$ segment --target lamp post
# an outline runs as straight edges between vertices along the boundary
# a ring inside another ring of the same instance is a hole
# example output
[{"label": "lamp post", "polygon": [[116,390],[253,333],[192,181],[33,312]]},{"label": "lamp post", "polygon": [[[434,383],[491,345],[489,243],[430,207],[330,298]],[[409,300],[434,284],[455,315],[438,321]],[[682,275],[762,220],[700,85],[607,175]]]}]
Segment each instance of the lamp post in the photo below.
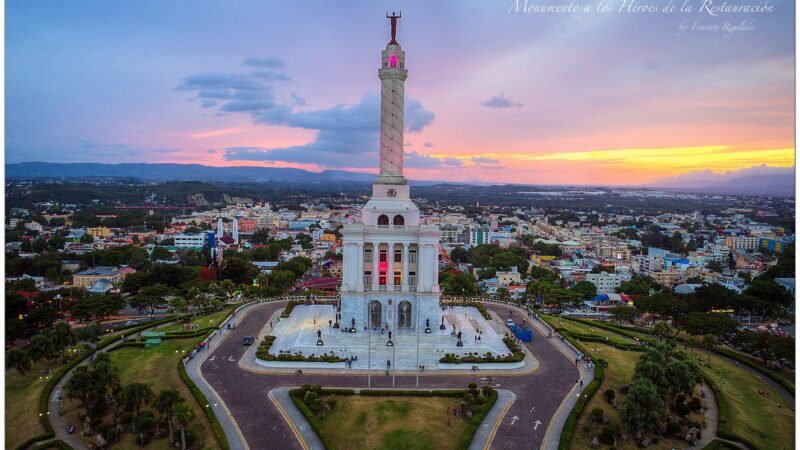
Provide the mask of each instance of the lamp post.
[{"label": "lamp post", "polygon": [[417,296],[416,321],[417,340],[416,349],[416,388],[419,389],[419,384],[420,366],[419,362],[420,338],[420,298]]}]

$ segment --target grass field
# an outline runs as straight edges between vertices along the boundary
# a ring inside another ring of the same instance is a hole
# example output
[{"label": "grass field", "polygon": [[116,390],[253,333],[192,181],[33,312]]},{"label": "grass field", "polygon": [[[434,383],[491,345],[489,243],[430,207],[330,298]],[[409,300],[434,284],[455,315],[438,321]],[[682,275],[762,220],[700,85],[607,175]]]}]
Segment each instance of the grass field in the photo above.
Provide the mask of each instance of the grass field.
[{"label": "grass field", "polygon": [[[587,404],[578,422],[576,429],[576,434],[572,442],[571,449],[576,450],[588,448],[588,444],[592,437],[599,434],[603,426],[590,423],[588,419],[589,413],[596,408],[603,408],[605,416],[609,418],[609,424],[623,428],[618,409],[615,409],[605,401],[602,395],[605,390],[610,389],[616,390],[621,384],[631,383],[635,365],[642,353],[638,352],[620,350],[608,345],[597,343],[584,343],[593,359],[602,358],[608,362],[608,367],[604,370],[605,377],[601,387]],[[659,442],[647,448],[667,450],[686,447],[686,443],[677,439],[659,437]],[[627,440],[617,439],[615,446],[618,450],[632,450],[637,448],[635,440],[631,438]],[[692,413],[688,419],[702,423],[702,416]],[[623,397],[617,393],[617,399],[621,405]]]},{"label": "grass field", "polygon": [[[189,428],[201,439],[203,445],[197,448],[211,449],[220,448],[211,430],[210,424],[189,390],[180,378],[177,368],[178,361],[182,351],[187,352],[193,348],[198,339],[165,340],[159,345],[150,349],[132,348],[123,348],[109,353],[112,362],[120,369],[120,381],[123,386],[135,382],[143,382],[148,383],[156,395],[162,389],[172,388],[177,390],[184,399],[195,408],[197,417]],[[78,402],[65,400],[64,413],[68,423],[78,424]],[[131,433],[126,433],[120,442],[114,445],[114,448],[127,449],[140,448],[135,441],[135,437]],[[166,439],[158,439],[148,444],[147,448],[160,449],[170,448]],[[153,409],[150,405],[142,409]]]},{"label": "grass field", "polygon": [[[795,414],[776,391],[747,371],[730,364],[723,364],[721,360],[712,356],[711,360],[712,366],[701,369],[718,384],[730,409],[730,425],[727,431],[749,441],[765,449],[795,449]],[[759,390],[769,392],[769,398],[765,398],[757,394]],[[765,437],[761,438],[759,433],[764,433]]]},{"label": "grass field", "polygon": [[[229,308],[227,309],[203,316],[199,316],[191,321],[192,325],[199,325],[201,329],[218,326],[228,315],[233,310]],[[183,331],[183,325],[179,323],[172,323],[159,328],[158,331],[168,332],[173,331]]]},{"label": "grass field", "polygon": [[555,328],[562,328],[568,331],[581,334],[590,334],[602,337],[608,337],[609,342],[626,345],[633,343],[630,339],[615,333],[566,319],[561,319],[557,317],[542,314],[540,317],[552,327]]},{"label": "grass field", "polygon": [[446,408],[457,405],[458,400],[453,398],[433,397],[375,397],[345,396],[337,398],[337,405],[323,420],[323,431],[338,450],[354,450],[369,449],[392,450],[445,450],[457,448],[460,437],[466,428],[466,420],[455,417],[446,415]]},{"label": "grass field", "polygon": [[[702,370],[718,383],[722,380],[722,393],[730,408],[730,421],[733,425],[728,431],[766,449],[793,449],[795,430],[794,424],[795,414],[785,405],[778,407],[783,401],[776,391],[763,382],[763,376],[754,375],[744,369],[731,364],[724,364],[721,358],[711,355],[711,368],[702,366]],[[632,373],[638,353],[621,351],[602,344],[586,343],[587,348],[599,349],[598,355],[610,363],[605,372],[606,378],[598,393],[588,404],[577,428],[581,430],[587,425],[586,417],[593,408],[602,407],[611,418],[614,413],[614,409],[607,405],[600,394],[611,386],[617,386],[623,382],[628,382]],[[564,320],[565,328],[572,329],[585,334],[590,326]],[[585,444],[584,439],[576,439],[573,443],[573,449],[584,448]],[[707,361],[705,351],[697,355],[703,365]],[[758,390],[770,392],[768,399],[758,395]],[[679,349],[690,352],[692,350],[679,344]],[[621,450],[629,448],[618,443],[616,447]],[[594,334],[601,334],[602,330],[595,328]],[[558,319],[550,317],[551,321],[558,323]],[[654,336],[641,335],[652,340]],[[760,438],[760,433],[765,433],[765,438]],[[696,416],[691,419],[700,422]],[[636,335],[642,334],[637,332],[630,332]],[[661,448],[660,442],[655,448]],[[589,352],[595,354],[594,350]]]},{"label": "grass field", "polygon": [[[59,358],[53,365],[45,361],[32,364],[32,369],[23,375],[15,371],[6,374],[5,383],[5,448],[13,448],[32,437],[42,434],[44,430],[40,423],[38,415],[39,400],[47,378],[63,366]],[[52,369],[49,375],[42,374],[48,366]]]}]

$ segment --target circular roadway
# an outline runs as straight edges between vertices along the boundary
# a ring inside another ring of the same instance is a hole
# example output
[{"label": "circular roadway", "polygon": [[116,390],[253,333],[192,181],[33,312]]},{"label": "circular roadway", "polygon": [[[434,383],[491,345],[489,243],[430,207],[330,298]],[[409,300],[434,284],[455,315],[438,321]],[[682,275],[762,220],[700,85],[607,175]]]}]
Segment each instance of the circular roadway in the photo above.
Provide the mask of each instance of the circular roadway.
[{"label": "circular roadway", "polygon": [[[227,405],[251,449],[302,449],[301,445],[282,415],[268,397],[269,390],[282,387],[297,387],[302,384],[319,384],[325,387],[367,388],[367,374],[309,374],[299,375],[257,373],[242,369],[237,363],[248,347],[242,346],[242,338],[247,335],[258,336],[264,325],[276,311],[284,306],[284,302],[274,302],[253,307],[239,323],[200,365],[200,372]],[[505,414],[491,444],[492,449],[541,449],[551,420],[565,397],[576,384],[580,374],[574,363],[533,326],[534,340],[525,344],[541,363],[539,369],[532,373],[517,375],[496,375],[492,384],[516,394],[516,400]],[[420,374],[420,389],[465,388],[474,376],[436,373]],[[372,374],[372,389],[391,388],[391,378],[376,372]],[[396,388],[415,389],[416,375],[397,375]],[[502,305],[486,304],[502,318],[508,318],[511,308]],[[518,312],[512,318],[519,322],[523,319]]]}]

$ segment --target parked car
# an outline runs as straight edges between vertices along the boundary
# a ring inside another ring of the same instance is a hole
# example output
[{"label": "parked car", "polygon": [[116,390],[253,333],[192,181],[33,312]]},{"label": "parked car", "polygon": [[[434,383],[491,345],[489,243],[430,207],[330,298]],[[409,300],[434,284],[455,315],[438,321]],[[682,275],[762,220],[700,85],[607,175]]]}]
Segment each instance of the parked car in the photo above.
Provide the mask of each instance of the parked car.
[{"label": "parked car", "polygon": [[253,344],[255,339],[253,336],[245,336],[243,339],[243,345],[248,346]]}]

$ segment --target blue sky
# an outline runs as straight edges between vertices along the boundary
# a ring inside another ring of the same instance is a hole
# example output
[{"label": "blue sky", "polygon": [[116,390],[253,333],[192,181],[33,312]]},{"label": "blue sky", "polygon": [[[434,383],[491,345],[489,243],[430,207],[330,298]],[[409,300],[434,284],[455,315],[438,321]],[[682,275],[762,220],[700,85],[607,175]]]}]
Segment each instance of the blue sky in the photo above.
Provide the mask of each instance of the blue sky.
[{"label": "blue sky", "polygon": [[[413,178],[556,183],[602,182],[612,184],[636,183],[708,169],[718,172],[739,170],[764,163],[778,167],[794,166],[794,2],[776,2],[776,13],[748,16],[602,14],[550,15],[508,13],[512,1],[364,2],[83,1],[67,2],[18,0],[6,2],[6,161],[103,162],[179,162],[218,165],[256,165],[369,171],[377,165],[378,90],[377,67],[389,33],[385,12],[403,9],[397,39],[407,52],[409,75],[406,87],[407,166]],[[734,23],[755,18],[754,30],[729,35],[719,32],[691,32],[676,36],[680,22]]]}]

